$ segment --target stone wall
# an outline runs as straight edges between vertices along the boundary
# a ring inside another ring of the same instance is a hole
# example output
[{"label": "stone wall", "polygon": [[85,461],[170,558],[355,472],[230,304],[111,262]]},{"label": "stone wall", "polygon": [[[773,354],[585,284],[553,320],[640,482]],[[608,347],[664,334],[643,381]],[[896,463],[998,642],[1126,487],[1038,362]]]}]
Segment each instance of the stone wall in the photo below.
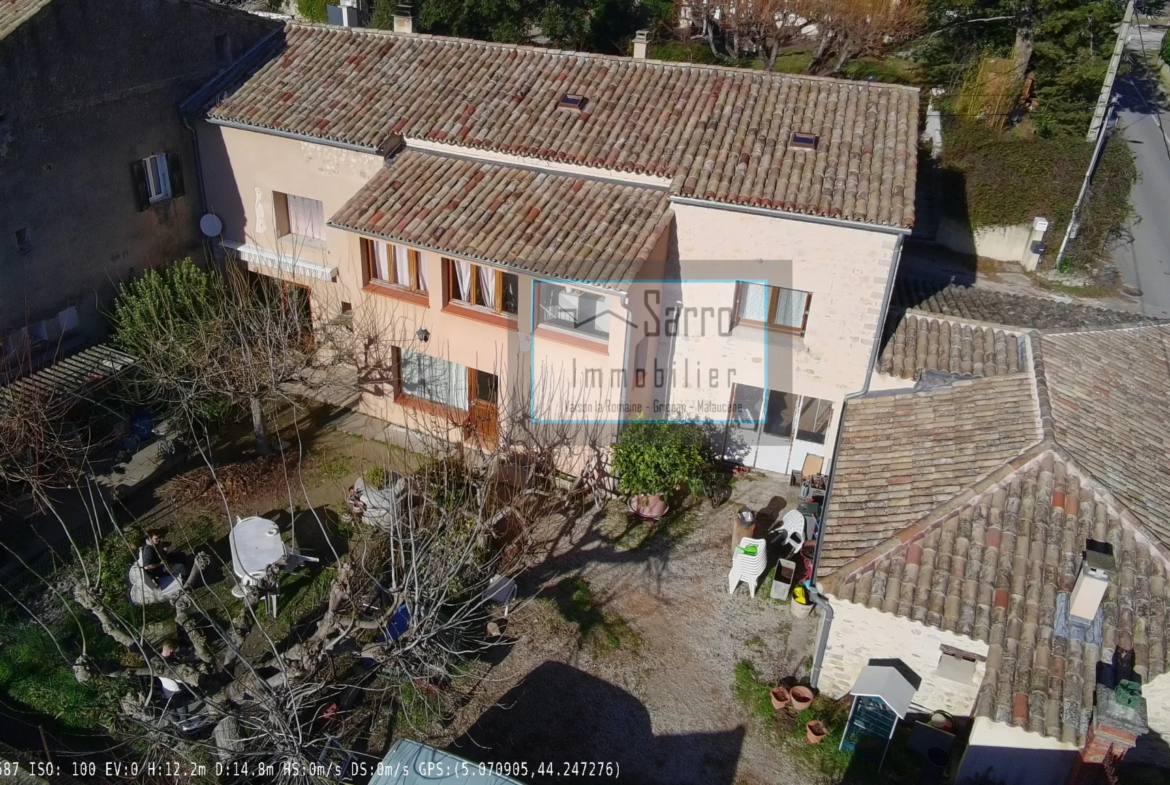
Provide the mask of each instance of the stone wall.
[{"label": "stone wall", "polygon": [[[177,0],[129,0],[117,4],[84,0],[53,0],[0,42],[0,70],[4,85],[0,101],[0,262],[9,285],[0,290],[0,344],[7,331],[55,317],[64,307],[77,306],[80,335],[90,341],[105,330],[104,314],[122,280],[185,255],[200,254],[200,194],[192,138],[177,110],[180,103],[275,27],[278,23],[218,5]],[[180,160],[186,195],[139,209],[130,165],[149,155],[175,152]],[[17,246],[14,232],[25,228],[32,241],[23,250]]]},{"label": "stone wall", "polygon": [[974,676],[970,684],[964,684],[936,675],[942,646],[947,645],[985,658],[988,650],[986,643],[935,628],[898,616],[829,596],[834,615],[819,685],[820,690],[835,698],[847,694],[864,666],[872,659],[899,658],[923,680],[913,703],[924,710],[943,710],[955,716],[969,716],[974,707],[977,692],[985,672],[985,661],[977,661]]}]

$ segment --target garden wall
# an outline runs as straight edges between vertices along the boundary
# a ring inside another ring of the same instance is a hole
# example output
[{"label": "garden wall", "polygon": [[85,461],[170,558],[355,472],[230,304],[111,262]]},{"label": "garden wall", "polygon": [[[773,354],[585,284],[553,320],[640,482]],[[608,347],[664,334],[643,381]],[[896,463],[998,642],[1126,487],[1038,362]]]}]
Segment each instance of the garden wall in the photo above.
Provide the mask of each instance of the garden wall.
[{"label": "garden wall", "polygon": [[[961,221],[947,216],[940,217],[936,241],[945,247],[958,253],[1001,261],[1007,261],[1026,264],[1033,255],[1028,252],[1032,233],[1032,223],[1026,223],[1004,226],[989,226],[972,229]],[[1027,269],[1035,269],[1035,263]]]}]

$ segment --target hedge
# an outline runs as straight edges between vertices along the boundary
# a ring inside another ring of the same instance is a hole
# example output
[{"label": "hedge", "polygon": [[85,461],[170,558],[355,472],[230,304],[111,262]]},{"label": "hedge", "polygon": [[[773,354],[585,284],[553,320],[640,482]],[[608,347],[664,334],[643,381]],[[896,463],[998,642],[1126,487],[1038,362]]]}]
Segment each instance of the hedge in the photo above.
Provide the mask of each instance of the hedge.
[{"label": "hedge", "polygon": [[326,0],[297,0],[296,4],[299,13],[306,21],[313,22],[326,22],[328,17],[327,6]]},{"label": "hedge", "polygon": [[[1077,137],[1024,137],[1014,133],[995,131],[978,122],[955,121],[946,125],[941,166],[943,212],[975,228],[1026,223],[1041,215],[1051,220],[1048,236],[1049,257],[1053,256],[1064,232],[1095,145]],[[1104,255],[1109,237],[1123,224],[1129,213],[1128,195],[1137,175],[1132,156],[1121,137],[1109,139],[1093,178],[1087,208],[1082,212],[1080,237],[1074,247],[1073,264]]]}]

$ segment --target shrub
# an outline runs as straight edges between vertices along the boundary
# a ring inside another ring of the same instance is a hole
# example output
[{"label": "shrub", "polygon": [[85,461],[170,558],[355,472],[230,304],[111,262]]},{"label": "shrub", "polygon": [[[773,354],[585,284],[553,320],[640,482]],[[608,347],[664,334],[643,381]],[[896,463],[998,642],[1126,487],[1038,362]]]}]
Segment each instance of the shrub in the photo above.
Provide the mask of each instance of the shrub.
[{"label": "shrub", "polygon": [[299,13],[306,21],[315,22],[326,22],[328,14],[326,0],[297,0],[297,9]]},{"label": "shrub", "polygon": [[[1021,224],[1041,215],[1050,219],[1047,258],[1054,258],[1093,152],[1093,144],[1077,137],[1028,137],[992,130],[979,122],[956,122],[947,124],[941,161],[945,212],[974,229],[987,226]],[[1123,224],[1129,213],[1128,197],[1137,172],[1124,140],[1115,137],[1108,141],[1094,176],[1086,208],[1082,211],[1080,236],[1070,250],[1073,265],[1091,262],[1105,254],[1107,242]]]},{"label": "shrub", "polygon": [[685,487],[694,494],[702,493],[713,462],[701,432],[695,425],[676,423],[636,421],[628,424],[621,430],[614,448],[613,466],[620,491],[632,495],[655,494],[668,494]]},{"label": "shrub", "polygon": [[1170,36],[1165,36],[1163,40],[1159,53],[1160,57],[1163,62],[1170,64]]}]

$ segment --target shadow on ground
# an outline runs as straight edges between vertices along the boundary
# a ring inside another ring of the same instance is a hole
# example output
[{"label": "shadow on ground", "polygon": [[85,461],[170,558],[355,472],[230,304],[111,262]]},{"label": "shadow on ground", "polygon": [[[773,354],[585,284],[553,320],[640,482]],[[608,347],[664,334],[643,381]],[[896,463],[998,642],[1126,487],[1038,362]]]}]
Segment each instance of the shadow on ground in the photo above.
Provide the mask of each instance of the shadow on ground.
[{"label": "shadow on ground", "polygon": [[[626,784],[732,785],[743,742],[744,728],[723,732],[654,736],[648,710],[632,695],[610,683],[562,663],[547,662],[536,669],[479,718],[468,731],[451,745],[450,751],[477,762],[527,761],[528,776],[518,778],[532,784],[596,781],[587,771],[572,772],[572,762],[613,762],[620,775],[616,778]],[[540,773],[540,764],[551,764],[556,770],[552,776]]]}]

